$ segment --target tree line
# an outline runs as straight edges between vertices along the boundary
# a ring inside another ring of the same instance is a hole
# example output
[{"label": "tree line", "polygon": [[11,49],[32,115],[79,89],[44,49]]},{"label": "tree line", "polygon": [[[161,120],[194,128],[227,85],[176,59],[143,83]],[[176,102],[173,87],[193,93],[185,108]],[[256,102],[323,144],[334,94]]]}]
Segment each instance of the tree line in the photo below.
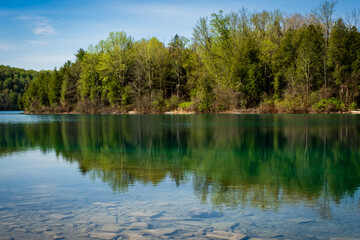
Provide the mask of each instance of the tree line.
[{"label": "tree line", "polygon": [[101,40],[98,44],[89,46],[88,50],[80,49],[75,55],[77,59],[73,62],[67,61],[61,68],[50,71],[40,71],[36,78],[28,86],[21,102],[21,107],[29,111],[39,112],[45,109],[52,111],[103,112],[124,112],[134,110],[138,112],[161,112],[179,109],[202,112],[233,111],[239,109],[255,108],[270,112],[302,112],[315,111],[319,112],[342,111],[349,109],[356,109],[360,101],[360,34],[358,30],[360,23],[360,10],[354,10],[344,19],[334,19],[336,1],[323,1],[307,15],[283,13],[279,10],[250,13],[243,9],[236,12],[226,13],[220,11],[209,16],[200,18],[193,29],[193,36],[191,41],[176,34],[169,43],[165,44],[156,38],[136,40],[124,32],[111,32],[106,40]]}]

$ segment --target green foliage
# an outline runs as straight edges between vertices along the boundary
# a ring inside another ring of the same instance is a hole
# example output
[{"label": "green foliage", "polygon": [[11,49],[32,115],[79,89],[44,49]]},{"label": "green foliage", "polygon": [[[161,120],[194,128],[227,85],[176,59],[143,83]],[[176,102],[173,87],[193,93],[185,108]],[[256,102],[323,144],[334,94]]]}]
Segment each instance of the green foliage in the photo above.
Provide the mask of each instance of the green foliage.
[{"label": "green foliage", "polygon": [[87,52],[84,57],[81,63],[82,67],[82,72],[79,81],[79,92],[81,97],[81,101],[84,101],[90,99],[91,102],[95,104],[99,104],[100,102],[101,94],[100,96],[101,90],[101,83],[99,78],[99,74],[96,70],[96,67],[99,61],[99,59],[98,54]]},{"label": "green foliage", "polygon": [[106,40],[101,42],[94,48],[99,50],[97,50],[98,61],[95,67],[97,74],[99,78],[98,87],[99,91],[101,91],[101,101],[106,104],[110,103],[109,104],[113,106],[117,105],[122,104],[127,97],[123,95],[128,72],[128,51],[130,51],[132,47],[133,41],[131,37],[127,36],[127,34],[123,32],[111,32]]},{"label": "green foliage", "polygon": [[178,99],[176,95],[173,95],[173,96],[165,101],[166,106],[167,110],[171,110],[169,111],[177,109],[179,102],[178,104]]},{"label": "green foliage", "polygon": [[124,89],[124,93],[122,95],[122,105],[126,106],[131,104],[132,96],[132,91],[130,86],[126,86]]},{"label": "green foliage", "polygon": [[342,100],[345,104],[349,105],[359,96],[359,92],[357,91],[356,87],[359,83],[359,69],[356,63],[360,56],[360,35],[358,31],[354,28],[348,29],[342,19],[338,19],[335,23],[332,32],[330,36],[329,49],[329,56],[328,63],[332,70],[333,84],[338,90],[338,98]]},{"label": "green foliage", "polygon": [[32,80],[37,76],[37,72],[32,70],[27,70],[0,65],[0,111],[5,110],[17,110],[22,108],[23,106],[21,98],[25,91],[25,90]]},{"label": "green foliage", "polygon": [[349,108],[352,110],[357,110],[358,108],[358,104],[355,102],[354,102],[350,104]]},{"label": "green foliage", "polygon": [[48,88],[49,90],[48,96],[50,103],[50,105],[54,106],[59,104],[61,93],[61,87],[63,78],[60,76],[59,72],[55,69],[51,75]]},{"label": "green foliage", "polygon": [[323,40],[323,35],[319,26],[309,25],[302,30],[300,34],[300,41],[299,46],[297,51],[298,57],[296,62],[297,68],[297,76],[296,74],[298,80],[297,85],[303,93],[303,100],[307,108],[310,104],[310,98],[311,90],[316,90],[323,84],[318,82],[324,78],[322,77],[323,71],[323,62],[322,57],[324,38]]},{"label": "green foliage", "polygon": [[214,95],[210,88],[208,87],[202,90],[199,94],[200,101],[198,106],[198,110],[201,112],[208,112],[212,110],[213,103],[214,99]]},{"label": "green foliage", "polygon": [[75,55],[77,56],[77,60],[74,64],[69,61],[68,60],[60,70],[62,77],[63,75],[63,80],[61,88],[61,101],[62,105],[66,105],[71,106],[75,105],[78,102],[79,98],[77,90],[78,84],[78,80],[80,79],[81,71],[81,66],[80,57],[82,60],[85,55],[85,51],[84,53],[82,49]]},{"label": "green foliage", "polygon": [[167,106],[167,103],[161,95],[158,95],[155,99],[155,100],[151,102],[151,107],[156,111],[160,112],[164,110]]},{"label": "green foliage", "polygon": [[49,71],[40,71],[37,76],[29,85],[22,98],[24,109],[29,110],[37,110],[41,108],[41,107],[45,107],[50,105],[49,96],[50,92],[49,91],[49,83],[51,80],[51,72]]},{"label": "green foliage", "polygon": [[282,100],[275,102],[275,107],[279,108],[282,112],[300,113],[308,111],[303,100],[303,97],[301,96],[295,96],[290,94],[286,94]]},{"label": "green foliage", "polygon": [[[124,32],[111,32],[108,37],[94,46],[90,45],[87,51],[80,49],[75,55],[77,60],[73,63],[68,61],[58,70],[39,74],[36,81],[28,87],[24,99],[18,102],[26,109],[59,106],[71,109],[85,109],[90,102],[93,109],[112,109],[113,111],[134,110],[141,112],[161,112],[177,108],[180,102],[193,102],[192,108],[202,112],[232,111],[241,108],[270,108],[266,102],[267,98],[274,102],[274,107],[286,112],[309,112],[312,106],[318,111],[338,111],[337,107],[321,107],[320,100],[332,97],[341,101],[348,107],[352,103],[360,104],[360,33],[355,27],[345,24],[341,18],[335,21],[331,18],[336,4],[325,4],[319,11],[305,17],[298,14],[286,15],[277,10],[273,11],[263,11],[250,14],[243,9],[237,13],[228,14],[221,11],[214,13],[208,18],[199,18],[193,30],[193,42],[176,34],[166,46],[155,37],[136,41]],[[3,78],[0,71],[1,82],[0,87],[0,102],[17,102],[18,97],[25,85],[17,76],[6,74]]]},{"label": "green foliage", "polygon": [[185,110],[183,109],[188,109],[190,106],[194,104],[194,102],[182,102],[184,103],[179,103],[179,108]]},{"label": "green foliage", "polygon": [[319,102],[312,106],[314,110],[318,111],[319,112],[334,112],[343,111],[346,109],[344,103],[340,100],[338,100],[334,98],[329,98],[331,99],[323,99],[319,101]]}]

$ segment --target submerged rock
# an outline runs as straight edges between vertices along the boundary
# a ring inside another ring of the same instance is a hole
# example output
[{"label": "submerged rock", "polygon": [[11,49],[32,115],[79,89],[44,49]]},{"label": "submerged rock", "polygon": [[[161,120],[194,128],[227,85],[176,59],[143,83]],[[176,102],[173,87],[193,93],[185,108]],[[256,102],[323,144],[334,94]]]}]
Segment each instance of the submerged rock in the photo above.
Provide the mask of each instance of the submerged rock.
[{"label": "submerged rock", "polygon": [[169,236],[175,234],[180,231],[181,231],[181,229],[173,228],[162,228],[158,229],[148,230],[147,233],[148,233],[152,236],[156,237],[165,236]]},{"label": "submerged rock", "polygon": [[203,221],[199,221],[195,219],[186,219],[183,221],[177,221],[176,224],[181,225],[183,225],[187,227],[192,226],[190,227],[203,228],[211,228],[211,225],[208,223]]},{"label": "submerged rock", "polygon": [[360,240],[360,238],[330,238],[330,240]]},{"label": "submerged rock", "polygon": [[26,233],[29,231],[23,228],[15,228],[11,230],[14,231]]},{"label": "submerged rock", "polygon": [[69,219],[74,217],[75,216],[64,214],[50,214],[49,217],[56,220],[64,220]]},{"label": "submerged rock", "polygon": [[105,207],[117,207],[118,205],[119,204],[108,202],[94,202],[90,205],[94,206]]},{"label": "submerged rock", "polygon": [[213,226],[215,230],[228,231],[228,230],[232,231],[235,228],[240,225],[239,223],[229,222],[220,222],[218,223],[214,223]]},{"label": "submerged rock", "polygon": [[95,215],[91,217],[90,216],[90,221],[95,223],[99,223],[112,224],[116,223],[116,217],[114,216],[112,216],[104,214],[97,214],[99,215]]},{"label": "submerged rock", "polygon": [[129,229],[132,230],[138,230],[151,229],[152,227],[152,225],[144,222],[135,222],[131,224],[130,223]]},{"label": "submerged rock", "polygon": [[259,235],[263,237],[260,238],[270,239],[277,238],[282,238],[285,236],[283,235],[278,233],[270,232],[267,234],[263,234]]},{"label": "submerged rock", "polygon": [[303,224],[312,222],[312,221],[311,219],[303,218],[291,218],[293,219],[288,219],[289,222],[292,222],[298,224]]},{"label": "submerged rock", "polygon": [[90,237],[95,238],[107,240],[112,239],[117,236],[117,234],[108,232],[92,232],[91,234],[90,232]]},{"label": "submerged rock", "polygon": [[101,231],[106,232],[118,232],[124,229],[125,229],[125,228],[119,225],[115,224],[105,224],[101,229]]},{"label": "submerged rock", "polygon": [[129,216],[138,217],[155,218],[161,217],[165,212],[165,211],[158,212],[156,211],[135,211],[128,213]]},{"label": "submerged rock", "polygon": [[220,217],[224,216],[224,214],[216,211],[215,210],[201,209],[191,209],[188,214],[193,218],[207,218]]},{"label": "submerged rock", "polygon": [[206,236],[208,239],[217,240],[243,240],[248,238],[248,236],[244,234],[239,233],[235,233],[220,231],[214,231],[206,234]]},{"label": "submerged rock", "polygon": [[55,235],[51,238],[54,240],[60,240],[65,239],[65,237],[61,235]]},{"label": "submerged rock", "polygon": [[[48,229],[44,228],[37,228],[33,230],[32,231],[32,232],[37,233],[42,233]],[[1,237],[0,239],[1,240]]]},{"label": "submerged rock", "polygon": [[251,238],[248,240],[271,240],[271,238]]},{"label": "submerged rock", "polygon": [[123,235],[127,238],[125,239],[132,240],[148,240],[152,239],[150,237],[146,237],[140,234],[134,233],[126,233]]},{"label": "submerged rock", "polygon": [[63,233],[62,231],[48,230],[44,232],[43,233],[43,234],[51,236],[60,235],[64,234]]},{"label": "submerged rock", "polygon": [[13,239],[9,236],[0,236],[0,240],[10,240]]}]

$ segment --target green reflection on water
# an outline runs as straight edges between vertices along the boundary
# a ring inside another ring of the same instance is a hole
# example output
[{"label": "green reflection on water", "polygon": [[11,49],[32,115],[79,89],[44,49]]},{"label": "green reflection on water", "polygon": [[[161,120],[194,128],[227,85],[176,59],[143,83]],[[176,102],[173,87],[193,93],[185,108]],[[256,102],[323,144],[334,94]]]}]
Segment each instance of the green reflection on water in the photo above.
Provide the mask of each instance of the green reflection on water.
[{"label": "green reflection on water", "polygon": [[317,204],[321,201],[320,212],[323,217],[332,217],[328,206],[330,199],[338,203],[344,196],[353,196],[360,184],[360,158],[359,143],[360,117],[351,115],[76,115],[70,116],[32,116],[32,121],[0,123],[0,154],[40,147],[43,152],[54,151],[68,161],[78,162],[80,170],[83,174],[88,174],[93,178],[99,178],[110,185],[114,191],[126,191],[129,186],[137,182],[156,185],[161,182],[168,176],[179,185],[185,181],[193,181],[195,194],[204,202],[210,199],[211,203],[218,206],[225,205],[231,206],[246,205],[256,206],[263,209],[276,208],[283,202],[304,202],[308,204]]}]

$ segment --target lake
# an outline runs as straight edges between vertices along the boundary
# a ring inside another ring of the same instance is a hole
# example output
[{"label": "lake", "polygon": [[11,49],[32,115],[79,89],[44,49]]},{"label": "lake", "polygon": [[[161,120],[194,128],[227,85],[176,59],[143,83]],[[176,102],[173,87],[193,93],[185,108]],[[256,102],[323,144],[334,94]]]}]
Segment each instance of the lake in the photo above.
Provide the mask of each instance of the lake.
[{"label": "lake", "polygon": [[254,238],[297,239],[313,239],[360,238],[360,115],[161,115],[25,115],[18,112],[2,112],[0,116],[0,239],[209,239],[249,239]]}]

